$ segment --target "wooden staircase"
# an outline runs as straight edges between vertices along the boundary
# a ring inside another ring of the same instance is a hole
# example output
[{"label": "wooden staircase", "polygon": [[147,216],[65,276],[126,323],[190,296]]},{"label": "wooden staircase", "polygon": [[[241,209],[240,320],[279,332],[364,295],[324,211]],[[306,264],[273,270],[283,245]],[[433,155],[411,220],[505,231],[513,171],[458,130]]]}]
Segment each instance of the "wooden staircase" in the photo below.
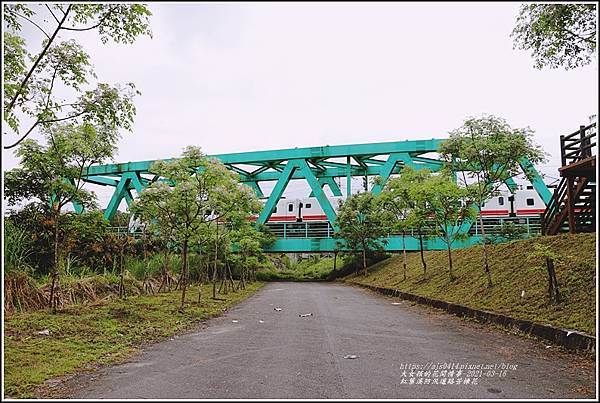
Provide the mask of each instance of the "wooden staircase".
[{"label": "wooden staircase", "polygon": [[542,234],[553,235],[562,232],[576,233],[581,232],[596,232],[596,144],[595,140],[596,132],[596,123],[586,126],[580,126],[579,130],[567,136],[561,136],[561,154],[562,166],[559,170],[562,179],[555,191],[542,217]]}]

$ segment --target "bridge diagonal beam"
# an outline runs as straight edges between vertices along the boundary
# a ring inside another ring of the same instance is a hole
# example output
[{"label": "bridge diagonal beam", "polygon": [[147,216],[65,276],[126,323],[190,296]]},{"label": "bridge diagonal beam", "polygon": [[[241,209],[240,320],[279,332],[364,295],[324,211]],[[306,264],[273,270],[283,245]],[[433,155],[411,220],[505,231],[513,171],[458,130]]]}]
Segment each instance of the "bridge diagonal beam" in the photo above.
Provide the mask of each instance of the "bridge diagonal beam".
[{"label": "bridge diagonal beam", "polygon": [[[322,189],[325,185],[329,186],[329,187],[331,191],[334,196],[342,196],[342,194],[341,190],[338,185],[334,180],[332,177],[322,177],[317,179]],[[308,197],[315,197],[313,190]]]},{"label": "bridge diagonal beam", "polygon": [[273,189],[264,207],[257,220],[257,224],[265,224],[271,216],[276,205],[287,186],[294,172],[298,167],[293,161],[289,161],[286,165],[278,180]]},{"label": "bridge diagonal beam", "polygon": [[545,205],[548,205],[552,197],[552,193],[548,188],[542,178],[533,165],[527,158],[522,158],[519,160],[519,164],[525,175],[532,185],[540,197],[543,201]]},{"label": "bridge diagonal beam", "polygon": [[113,186],[117,187],[118,181],[114,179],[97,176],[91,176],[83,179],[86,182],[104,186]]},{"label": "bridge diagonal beam", "polygon": [[406,165],[416,167],[412,159],[408,153],[391,153],[388,159],[381,169],[381,173],[379,174],[380,182],[373,185],[371,191],[374,195],[378,195],[383,189],[394,169],[397,163],[401,161]]},{"label": "bridge diagonal beam", "polygon": [[132,204],[134,199],[132,195],[130,190],[128,189],[127,189],[124,194],[124,197],[129,208],[130,206],[131,208],[131,204]]},{"label": "bridge diagonal beam", "polygon": [[109,202],[107,207],[104,212],[104,218],[109,221],[113,218],[122,200],[125,196],[126,191],[131,180],[129,173],[125,173],[121,178],[117,185]]},{"label": "bridge diagonal beam", "polygon": [[259,174],[267,170],[272,168],[270,165],[266,164],[253,171],[249,174],[249,177],[251,177],[257,174]]},{"label": "bridge diagonal beam", "polygon": [[253,189],[253,190],[258,198],[263,198],[264,196],[264,192],[263,194],[262,190],[259,185],[256,181],[244,181],[246,182],[241,182],[243,183]]},{"label": "bridge diagonal beam", "polygon": [[295,160],[294,162],[300,169],[300,171],[306,179],[321,207],[325,213],[329,221],[335,229],[337,228],[336,219],[337,217],[335,212],[323,190],[320,185],[316,177],[310,168],[305,160]]}]

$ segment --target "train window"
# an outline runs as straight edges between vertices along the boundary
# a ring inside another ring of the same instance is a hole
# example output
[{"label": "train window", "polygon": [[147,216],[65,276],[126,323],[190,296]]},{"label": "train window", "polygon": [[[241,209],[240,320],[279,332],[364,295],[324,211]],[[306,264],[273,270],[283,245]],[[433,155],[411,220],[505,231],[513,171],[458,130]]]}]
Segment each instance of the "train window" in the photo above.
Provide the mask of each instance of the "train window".
[{"label": "train window", "polygon": [[273,213],[276,213],[277,211],[277,206],[275,206],[273,210]]},{"label": "train window", "polygon": [[307,203],[305,207],[307,208],[311,208],[311,203]]},{"label": "train window", "polygon": [[290,212],[294,211],[293,210],[294,205],[293,204],[289,204],[288,207],[288,211]]},{"label": "train window", "polygon": [[528,198],[527,197],[526,202],[528,206],[533,206],[534,204],[534,199],[532,198]]},{"label": "train window", "polygon": [[533,186],[531,185],[527,185],[527,190],[533,190]]},{"label": "train window", "polygon": [[500,206],[504,205],[504,197],[500,196],[499,198],[498,196],[498,203]]}]

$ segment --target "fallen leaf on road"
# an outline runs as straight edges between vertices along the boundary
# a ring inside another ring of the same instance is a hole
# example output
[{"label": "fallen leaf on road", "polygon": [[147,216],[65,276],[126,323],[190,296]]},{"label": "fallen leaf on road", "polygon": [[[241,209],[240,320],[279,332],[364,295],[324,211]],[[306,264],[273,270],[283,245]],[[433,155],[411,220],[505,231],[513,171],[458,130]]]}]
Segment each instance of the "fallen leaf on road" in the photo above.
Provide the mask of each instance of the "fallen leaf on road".
[{"label": "fallen leaf on road", "polygon": [[311,313],[306,313],[308,314],[299,314],[299,317],[306,317],[314,315]]},{"label": "fallen leaf on road", "polygon": [[238,320],[232,320],[232,323],[238,323]]},{"label": "fallen leaf on road", "polygon": [[359,357],[356,355],[347,355],[343,357],[345,358],[343,359],[355,359]]},{"label": "fallen leaf on road", "polygon": [[264,321],[263,320],[259,320],[259,323],[264,323]]},{"label": "fallen leaf on road", "polygon": [[282,308],[276,307],[273,309],[276,311],[282,311]]}]

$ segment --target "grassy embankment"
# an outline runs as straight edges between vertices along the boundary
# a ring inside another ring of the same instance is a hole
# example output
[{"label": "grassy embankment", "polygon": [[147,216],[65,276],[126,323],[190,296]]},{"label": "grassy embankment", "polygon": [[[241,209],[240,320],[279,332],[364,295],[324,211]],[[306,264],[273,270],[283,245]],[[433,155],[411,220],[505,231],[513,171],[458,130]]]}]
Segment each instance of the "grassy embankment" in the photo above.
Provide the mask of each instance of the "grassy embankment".
[{"label": "grassy embankment", "polygon": [[[56,314],[40,311],[17,313],[5,318],[4,329],[4,383],[5,397],[25,398],[33,397],[34,389],[46,380],[105,364],[116,363],[128,357],[146,343],[158,341],[198,324],[202,320],[218,316],[227,308],[251,295],[263,286],[263,282],[248,284],[247,289],[218,295],[225,300],[211,300],[212,286],[208,285],[203,286],[201,303],[197,303],[198,287],[193,285],[188,291],[188,304],[183,314],[178,311],[181,293],[176,291],[152,295],[133,296],[123,300],[118,299],[102,300],[89,304],[76,304],[63,309]],[[39,335],[45,329],[49,329],[49,336]]]},{"label": "grassy embankment", "polygon": [[[483,266],[483,247],[479,246],[453,251],[455,281],[449,281],[446,251],[426,251],[427,274],[424,278],[419,252],[409,254],[407,279],[403,280],[402,256],[394,256],[370,267],[368,276],[353,274],[344,278],[346,282],[391,288],[418,295],[503,314],[513,317],[580,331],[595,335],[596,296],[596,233],[539,237],[491,246],[490,251],[490,268],[494,284],[492,288],[487,287]],[[542,261],[538,267],[527,259],[535,242],[549,245],[555,251],[568,258],[564,258],[565,263],[556,265],[557,278],[563,302],[557,305],[548,304],[547,273]]]},{"label": "grassy embankment", "polygon": [[336,264],[336,272],[333,271],[334,261],[334,257],[321,257],[317,254],[294,263],[287,258],[283,259],[273,256],[272,259],[274,264],[270,268],[257,271],[257,279],[264,281],[315,281],[331,279],[337,273],[346,269],[347,265],[351,264],[353,258],[345,256],[338,256]]}]

